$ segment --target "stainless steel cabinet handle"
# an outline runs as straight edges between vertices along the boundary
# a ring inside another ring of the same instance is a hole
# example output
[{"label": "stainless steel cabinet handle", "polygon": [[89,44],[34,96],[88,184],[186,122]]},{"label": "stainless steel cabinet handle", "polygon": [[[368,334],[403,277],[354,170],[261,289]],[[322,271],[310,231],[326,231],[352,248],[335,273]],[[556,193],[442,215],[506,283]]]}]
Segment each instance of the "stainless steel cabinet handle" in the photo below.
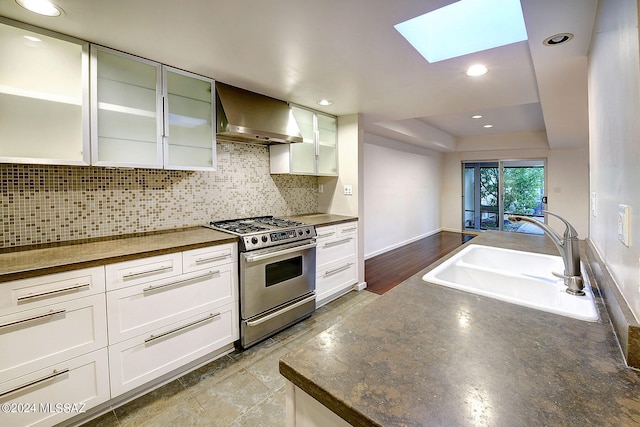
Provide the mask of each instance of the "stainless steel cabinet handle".
[{"label": "stainless steel cabinet handle", "polygon": [[146,293],[155,291],[163,289],[169,287],[182,284],[186,282],[194,280],[199,279],[213,275],[219,274],[220,270],[211,271],[207,271],[206,273],[194,276],[162,285],[152,286],[143,289],[143,292]]},{"label": "stainless steel cabinet handle", "polygon": [[178,332],[188,328],[207,321],[220,316],[221,314],[220,312],[213,314],[211,314],[205,318],[195,321],[179,327],[166,332],[162,333],[158,335],[151,335],[143,341],[146,343],[148,343],[158,339]]},{"label": "stainless steel cabinet handle", "polygon": [[66,309],[61,309],[59,310],[52,310],[47,313],[35,316],[28,318],[15,321],[3,324],[0,325],[0,329],[32,321],[38,320],[44,318],[53,316],[66,313]]},{"label": "stainless steel cabinet handle", "polygon": [[352,240],[353,240],[353,237],[350,237],[345,239],[333,242],[328,242],[324,244],[323,248],[326,248],[335,246],[347,243]]},{"label": "stainless steel cabinet handle", "polygon": [[341,267],[331,270],[327,270],[324,275],[325,277],[328,276],[335,274],[348,269],[353,265],[353,263],[349,263]]},{"label": "stainless steel cabinet handle", "polygon": [[350,227],[352,228],[347,228],[342,230],[342,233],[353,231],[357,230],[357,227]]},{"label": "stainless steel cabinet handle", "polygon": [[124,280],[129,279],[148,274],[161,272],[164,271],[172,269],[174,267],[171,265],[169,266],[163,266],[153,269],[143,271],[139,272],[134,272],[122,275]]},{"label": "stainless steel cabinet handle", "polygon": [[286,249],[281,250],[277,250],[271,251],[267,253],[252,255],[243,254],[247,262],[251,263],[254,262],[282,255],[299,251],[316,247],[315,240],[313,243],[291,247]]},{"label": "stainless steel cabinet handle", "polygon": [[256,326],[267,321],[284,313],[300,306],[312,300],[315,300],[315,294],[295,303],[280,310],[265,316],[253,321],[248,321],[246,322],[248,326]]},{"label": "stainless steel cabinet handle", "polygon": [[30,382],[19,386],[7,391],[0,393],[0,399],[8,395],[36,385],[49,380],[53,379],[58,376],[68,373],[70,369],[66,368],[59,371],[55,370],[50,374],[43,377]]},{"label": "stainless steel cabinet handle", "polygon": [[317,236],[317,238],[322,238],[329,237],[335,234],[335,232],[328,232],[330,233],[325,233]]},{"label": "stainless steel cabinet handle", "polygon": [[17,302],[20,303],[30,300],[40,298],[46,297],[55,296],[62,293],[70,292],[80,290],[84,288],[90,287],[91,286],[90,282],[85,284],[80,284],[60,289],[30,294],[18,297],[17,298]]},{"label": "stainless steel cabinet handle", "polygon": [[209,262],[213,262],[226,259],[227,258],[231,258],[231,253],[223,255],[210,257],[203,258],[199,258],[195,260],[195,263],[198,264]]}]

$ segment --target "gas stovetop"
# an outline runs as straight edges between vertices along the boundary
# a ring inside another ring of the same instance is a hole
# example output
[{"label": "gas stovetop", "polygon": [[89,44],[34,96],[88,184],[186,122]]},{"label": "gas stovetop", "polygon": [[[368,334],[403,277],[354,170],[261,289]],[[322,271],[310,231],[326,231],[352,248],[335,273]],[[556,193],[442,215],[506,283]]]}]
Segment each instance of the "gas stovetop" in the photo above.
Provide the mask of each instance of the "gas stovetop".
[{"label": "gas stovetop", "polygon": [[315,227],[306,223],[268,216],[238,219],[219,221],[211,221],[208,227],[221,231],[227,232],[241,237],[240,251],[245,251],[263,248],[301,240],[305,240],[310,239],[316,236]]}]

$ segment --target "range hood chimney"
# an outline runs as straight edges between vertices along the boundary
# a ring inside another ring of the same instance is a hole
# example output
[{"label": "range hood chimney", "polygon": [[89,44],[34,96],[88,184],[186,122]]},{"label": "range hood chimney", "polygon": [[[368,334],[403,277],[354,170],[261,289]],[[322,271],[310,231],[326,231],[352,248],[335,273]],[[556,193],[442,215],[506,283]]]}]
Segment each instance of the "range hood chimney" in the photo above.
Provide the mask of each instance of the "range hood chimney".
[{"label": "range hood chimney", "polygon": [[302,142],[302,136],[289,106],[286,102],[221,83],[216,81],[216,104],[217,121],[216,134],[220,139],[238,142],[249,142],[267,144]]}]

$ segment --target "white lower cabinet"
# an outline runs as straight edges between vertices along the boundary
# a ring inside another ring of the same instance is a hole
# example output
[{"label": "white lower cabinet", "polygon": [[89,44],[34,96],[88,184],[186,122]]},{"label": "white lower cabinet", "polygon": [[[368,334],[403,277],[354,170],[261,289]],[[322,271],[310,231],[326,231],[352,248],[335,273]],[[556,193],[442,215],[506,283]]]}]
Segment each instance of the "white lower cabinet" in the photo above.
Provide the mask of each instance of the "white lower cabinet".
[{"label": "white lower cabinet", "polygon": [[238,336],[238,319],[237,302],[167,325],[148,334],[109,346],[111,393],[113,397],[144,384],[148,382],[235,341]]},{"label": "white lower cabinet", "polygon": [[[107,267],[107,307],[109,330],[109,350],[111,393],[112,398],[150,382],[185,365],[234,342],[239,335],[236,243],[192,250],[177,254],[123,262],[114,267]],[[129,274],[135,274],[129,284],[121,278]],[[109,271],[115,272],[113,281],[109,279]]]},{"label": "white lower cabinet", "polygon": [[358,233],[357,221],[321,227],[317,227],[316,280],[316,307],[319,307],[340,296],[353,287],[358,281],[357,261]]},{"label": "white lower cabinet", "polygon": [[0,404],[2,408],[0,415],[0,426],[52,426],[77,415],[81,414],[110,399],[108,358],[106,347],[102,349],[58,363],[0,383]]}]

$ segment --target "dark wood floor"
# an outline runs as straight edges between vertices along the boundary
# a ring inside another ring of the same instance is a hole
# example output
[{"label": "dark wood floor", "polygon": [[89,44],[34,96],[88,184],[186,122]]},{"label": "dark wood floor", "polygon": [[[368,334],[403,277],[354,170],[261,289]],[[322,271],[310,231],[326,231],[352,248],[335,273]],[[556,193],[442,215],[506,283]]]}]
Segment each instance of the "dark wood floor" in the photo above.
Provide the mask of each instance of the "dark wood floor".
[{"label": "dark wood floor", "polygon": [[463,244],[474,236],[444,231],[371,258],[365,261],[365,280],[367,284],[367,290],[379,294],[383,294],[419,271]]}]

